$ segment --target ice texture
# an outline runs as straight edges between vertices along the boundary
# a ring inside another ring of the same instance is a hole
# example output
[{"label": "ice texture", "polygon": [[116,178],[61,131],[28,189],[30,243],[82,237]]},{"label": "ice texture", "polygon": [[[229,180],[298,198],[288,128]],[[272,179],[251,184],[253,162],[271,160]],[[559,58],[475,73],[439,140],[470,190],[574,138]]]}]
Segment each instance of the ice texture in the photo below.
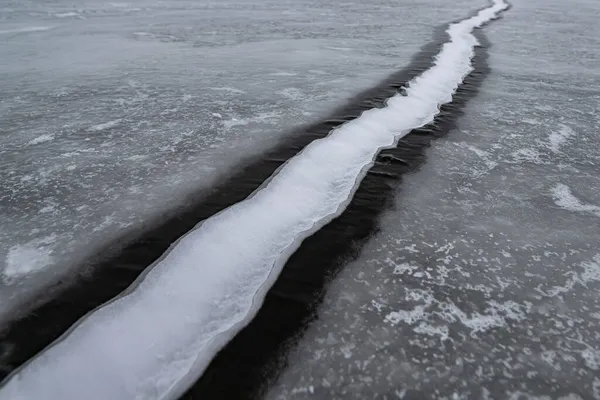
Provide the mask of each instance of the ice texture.
[{"label": "ice texture", "polygon": [[345,399],[392,398],[403,399],[600,399],[598,352],[600,348],[600,249],[600,222],[596,214],[600,201],[599,151],[600,95],[596,83],[600,78],[598,46],[600,2],[589,0],[513,0],[502,20],[485,27],[484,32],[491,44],[488,50],[491,71],[457,123],[457,128],[434,142],[418,172],[404,176],[396,192],[392,208],[381,217],[380,232],[367,243],[358,259],[345,266],[329,287],[318,314],[289,355],[286,368],[265,398],[292,400],[310,398]]},{"label": "ice texture", "polygon": [[[288,0],[280,2],[257,0],[197,1],[193,0],[112,2],[98,0],[64,1],[4,0],[0,5],[0,230],[0,327],[59,283],[77,280],[93,255],[111,256],[104,251],[109,244],[123,245],[137,233],[193,201],[197,202],[216,183],[230,175],[235,165],[257,156],[303,124],[315,122],[345,101],[406,65],[421,46],[431,40],[435,27],[462,17],[463,10],[481,7],[481,0],[402,2],[383,0],[375,4],[358,0]],[[48,237],[55,238],[38,250],[50,255],[50,263],[27,265],[27,259],[22,259],[18,280],[7,267],[10,248],[28,246]]]},{"label": "ice texture", "polygon": [[[365,111],[360,117],[332,131],[328,137],[313,142],[298,155],[287,162],[277,174],[252,196],[205,221],[175,244],[127,294],[111,302],[89,315],[69,333],[11,377],[0,392],[0,399],[58,398],[63,399],[155,399],[174,398],[199,376],[219,349],[237,333],[254,315],[283,264],[304,238],[340,213],[380,149],[391,146],[400,138],[415,128],[431,122],[442,104],[449,102],[465,76],[472,71],[471,61],[477,41],[471,31],[496,17],[507,5],[503,0],[495,0],[491,6],[448,28],[449,42],[444,44],[432,67],[410,82],[404,93],[390,98],[384,108]],[[494,322],[471,321],[474,325]]]}]

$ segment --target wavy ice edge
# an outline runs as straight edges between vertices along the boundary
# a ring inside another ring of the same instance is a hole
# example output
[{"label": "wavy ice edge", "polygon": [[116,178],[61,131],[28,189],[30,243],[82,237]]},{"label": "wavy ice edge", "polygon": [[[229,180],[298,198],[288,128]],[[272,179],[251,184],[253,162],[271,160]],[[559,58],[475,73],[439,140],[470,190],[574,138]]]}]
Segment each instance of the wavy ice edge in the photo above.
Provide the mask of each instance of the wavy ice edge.
[{"label": "wavy ice edge", "polygon": [[332,131],[328,137],[315,141],[286,163],[277,173],[249,198],[206,220],[182,238],[121,296],[87,315],[56,342],[8,378],[0,393],[0,399],[164,399],[175,398],[200,376],[216,353],[254,316],[286,260],[305,238],[341,213],[380,150],[393,145],[413,129],[431,122],[442,104],[450,102],[455,91],[472,69],[471,62],[477,42],[471,31],[497,17],[509,5],[502,0],[494,0],[492,5],[472,17],[451,25],[447,31],[451,40],[444,44],[432,67],[409,83],[404,95],[396,95],[389,99],[385,108],[368,110],[359,117]]}]

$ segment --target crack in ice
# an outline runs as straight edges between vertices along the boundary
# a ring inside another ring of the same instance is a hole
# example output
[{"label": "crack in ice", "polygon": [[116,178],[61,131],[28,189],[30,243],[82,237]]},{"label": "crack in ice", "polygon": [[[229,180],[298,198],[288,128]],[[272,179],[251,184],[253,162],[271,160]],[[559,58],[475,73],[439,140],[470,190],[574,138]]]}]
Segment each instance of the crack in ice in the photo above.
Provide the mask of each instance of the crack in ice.
[{"label": "crack in ice", "polygon": [[120,297],[89,314],[51,346],[11,376],[0,391],[0,399],[133,399],[169,399],[177,397],[200,376],[215,355],[255,314],[286,260],[297,248],[301,241],[340,214],[344,210],[366,172],[381,149],[394,146],[399,139],[414,129],[430,123],[438,113],[441,105],[449,102],[463,80],[473,69],[471,63],[478,41],[471,31],[498,17],[509,5],[502,0],[494,0],[492,5],[480,11],[474,16],[450,25],[447,31],[450,40],[444,44],[432,67],[410,82],[405,91],[388,99],[386,107],[367,110],[359,117],[334,130],[326,138],[314,141],[288,162],[251,197],[206,220],[182,238]]}]

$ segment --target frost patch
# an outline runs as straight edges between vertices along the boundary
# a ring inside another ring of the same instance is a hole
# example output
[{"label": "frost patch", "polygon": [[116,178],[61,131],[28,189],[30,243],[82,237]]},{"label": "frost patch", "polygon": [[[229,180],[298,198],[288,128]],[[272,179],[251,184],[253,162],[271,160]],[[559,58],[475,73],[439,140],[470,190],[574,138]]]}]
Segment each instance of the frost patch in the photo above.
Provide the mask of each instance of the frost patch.
[{"label": "frost patch", "polygon": [[425,322],[414,328],[414,332],[424,334],[430,336],[439,336],[441,341],[445,341],[445,340],[449,339],[449,331],[448,326],[444,325],[440,326],[435,326]]},{"label": "frost patch", "polygon": [[0,34],[7,34],[24,33],[37,32],[46,31],[54,28],[52,27],[38,26],[40,27],[29,27],[14,29],[6,30],[2,30],[1,29]]},{"label": "frost patch", "polygon": [[95,232],[100,232],[106,229],[111,226],[116,225],[122,228],[128,227],[130,224],[120,221],[115,217],[115,213],[112,214],[107,216],[104,216],[101,223],[100,223],[92,229],[92,232],[97,233]]},{"label": "frost patch", "polygon": [[20,279],[38,271],[49,265],[53,262],[52,251],[48,246],[55,241],[56,236],[49,236],[44,238],[32,241],[26,244],[12,246],[9,250],[6,256],[6,265],[4,271],[2,271],[2,279],[5,284],[11,284]]},{"label": "frost patch", "polygon": [[393,274],[396,275],[402,275],[408,272],[410,274],[414,271],[420,268],[419,266],[414,266],[410,264],[406,263],[402,263],[394,266]]},{"label": "frost patch", "polygon": [[489,152],[480,149],[474,146],[469,145],[465,145],[465,147],[473,152],[485,163],[486,169],[481,171],[475,169],[473,175],[475,178],[480,177],[486,174],[498,166],[498,163],[490,159],[491,155]]},{"label": "frost patch", "polygon": [[519,163],[522,162],[531,162],[537,164],[541,164],[543,163],[540,156],[539,152],[533,149],[527,148],[523,148],[525,149],[520,149],[516,151],[511,154],[515,162]]},{"label": "frost patch", "polygon": [[121,121],[121,119],[117,119],[115,120],[109,121],[105,123],[94,125],[88,128],[88,131],[95,131],[93,132],[101,131],[112,128],[118,125]]},{"label": "frost patch", "polygon": [[584,270],[581,274],[580,277],[582,283],[587,283],[591,281],[600,281],[600,254],[597,254],[593,259],[593,261],[584,262],[581,265]]},{"label": "frost patch", "polygon": [[288,72],[280,71],[282,72],[277,72],[271,73],[268,75],[275,76],[295,76],[298,74]]},{"label": "frost patch", "polygon": [[224,92],[232,94],[245,94],[246,92],[242,90],[231,87],[209,87],[208,89],[213,91]]},{"label": "frost patch", "polygon": [[548,148],[555,153],[558,153],[560,150],[560,148],[567,140],[575,135],[575,132],[569,127],[563,124],[558,132],[553,132],[549,135],[548,140],[549,140],[549,144]]},{"label": "frost patch", "polygon": [[[519,321],[524,320],[530,307],[510,301],[502,303],[491,301],[483,314],[476,312],[468,314],[451,301],[440,302],[435,300],[431,294],[419,291],[409,293],[406,300],[421,300],[425,304],[420,304],[409,310],[399,310],[388,313],[384,318],[386,322],[394,326],[402,322],[411,325],[421,322],[414,328],[415,332],[439,336],[444,340],[448,338],[448,330],[447,325],[432,326],[429,322],[430,317],[439,318],[447,324],[460,323],[469,329],[472,335],[506,325],[508,320]],[[437,307],[429,309],[435,302]]]},{"label": "frost patch", "polygon": [[301,99],[305,97],[301,90],[300,90],[296,88],[287,88],[278,92],[280,95],[288,99],[293,100],[297,100]]},{"label": "frost patch", "polygon": [[600,352],[597,351],[589,348],[582,351],[581,354],[587,368],[594,370],[599,370],[600,368]]},{"label": "frost patch", "polygon": [[55,17],[60,18],[78,17],[79,17],[79,14],[75,12],[65,12],[63,13],[58,13],[54,14]]},{"label": "frost patch", "polygon": [[279,113],[273,112],[264,112],[266,113],[261,113],[253,117],[240,119],[236,118],[232,118],[229,120],[223,121],[224,129],[229,130],[237,126],[244,126],[248,125],[252,123],[264,123],[269,122],[280,117]]},{"label": "frost patch", "polygon": [[554,200],[555,204],[560,207],[569,211],[576,212],[583,212],[590,213],[600,218],[600,207],[593,205],[584,203],[574,196],[568,186],[563,184],[558,184],[552,189],[552,193]]},{"label": "frost patch", "polygon": [[531,125],[541,125],[541,121],[537,119],[533,118],[526,118],[522,120],[522,122]]},{"label": "frost patch", "polygon": [[412,325],[421,320],[425,319],[426,315],[428,314],[426,310],[436,301],[430,293],[423,291],[413,291],[406,296],[411,300],[416,301],[421,300],[425,303],[417,306],[411,310],[402,310],[390,312],[384,319],[387,322],[394,326],[402,322]]},{"label": "frost patch", "polygon": [[53,134],[43,134],[45,135],[41,135],[31,140],[26,144],[28,145],[35,145],[51,141],[55,138],[55,135]]}]

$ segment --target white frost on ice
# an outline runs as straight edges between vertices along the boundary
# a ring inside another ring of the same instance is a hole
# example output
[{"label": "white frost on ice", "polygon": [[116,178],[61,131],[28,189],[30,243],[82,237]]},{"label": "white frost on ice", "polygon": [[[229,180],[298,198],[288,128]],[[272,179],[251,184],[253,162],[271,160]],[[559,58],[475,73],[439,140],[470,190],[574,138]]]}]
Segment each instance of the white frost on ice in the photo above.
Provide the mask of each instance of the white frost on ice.
[{"label": "white frost on ice", "polygon": [[100,232],[104,230],[108,227],[113,225],[117,225],[122,228],[128,227],[129,225],[128,223],[120,221],[116,218],[115,213],[112,214],[107,216],[103,216],[102,222],[101,222],[96,226],[92,229],[92,232]]},{"label": "white frost on ice", "polygon": [[61,13],[58,13],[54,14],[55,17],[60,18],[79,17],[79,14],[76,12],[65,12]]},{"label": "white frost on ice", "polygon": [[395,275],[402,275],[406,273],[410,274],[414,271],[419,269],[421,268],[417,265],[412,265],[408,263],[399,263],[401,264],[396,264],[394,265],[394,269],[392,273]]},{"label": "white frost on ice", "polygon": [[424,334],[430,336],[438,336],[442,342],[449,339],[449,330],[448,326],[442,325],[444,326],[435,326],[430,324],[426,322],[422,322],[414,328],[414,332]]},{"label": "white frost on ice", "polygon": [[26,144],[29,145],[35,145],[51,141],[55,138],[55,134],[43,134],[31,140]]},{"label": "white frost on ice", "polygon": [[552,193],[554,200],[555,204],[560,207],[569,211],[576,212],[581,212],[590,213],[600,218],[600,207],[595,205],[583,203],[583,202],[572,194],[571,189],[567,185],[563,184],[558,184],[552,189]]},{"label": "white frost on ice", "polygon": [[235,88],[231,87],[210,87],[207,89],[214,91],[231,93],[232,94],[245,94],[246,92],[240,89]]},{"label": "white frost on ice", "polygon": [[280,117],[280,114],[276,112],[264,112],[256,115],[256,116],[248,118],[236,118],[234,117],[228,120],[225,120],[222,122],[225,129],[229,130],[237,126],[243,126],[248,125],[252,123],[264,123],[269,121]]},{"label": "white frost on ice", "polygon": [[112,120],[107,122],[91,126],[86,130],[90,131],[101,131],[112,128],[118,125],[121,121],[121,119],[115,119],[117,120]]},{"label": "white frost on ice", "polygon": [[431,122],[442,104],[449,102],[457,88],[472,69],[471,61],[477,41],[471,30],[490,20],[507,7],[503,0],[494,0],[494,4],[468,19],[451,25],[448,30],[450,41],[443,45],[434,66],[410,82],[404,96],[399,94],[389,99],[386,107],[368,110],[359,117],[332,131],[328,137],[313,142],[283,166],[275,176],[249,198],[208,219],[178,241],[127,293],[90,314],[61,339],[15,373],[0,391],[0,399],[18,400],[48,398],[64,399],[169,399],[177,397],[200,376],[216,353],[244,326],[253,318],[283,264],[303,239],[341,213],[380,149],[394,145],[397,140],[415,128]]},{"label": "white frost on ice", "polygon": [[560,147],[570,138],[576,133],[569,127],[563,124],[559,130],[559,131],[551,133],[548,138],[549,142],[549,149],[557,154],[560,150]]},{"label": "white frost on ice", "polygon": [[328,46],[323,47],[326,49],[340,51],[344,52],[353,51],[356,49],[352,48],[346,47]]},{"label": "white frost on ice", "polygon": [[[422,302],[408,310],[400,310],[389,312],[383,319],[393,327],[401,323],[413,326],[414,331],[420,333],[437,334],[444,338],[444,329],[447,325],[459,322],[469,329],[472,335],[488,331],[493,328],[505,326],[510,320],[519,321],[524,319],[528,310],[525,306],[509,301],[502,303],[495,301],[489,301],[484,313],[475,312],[467,313],[450,300],[444,301],[436,300],[431,293],[421,290],[410,292],[408,300]],[[431,318],[433,320],[442,320],[433,326],[427,321]]]},{"label": "white frost on ice", "polygon": [[52,251],[48,246],[53,243],[56,238],[55,236],[50,236],[43,238],[34,240],[25,244],[12,246],[8,251],[6,258],[6,263],[5,268],[2,272],[2,281],[6,284],[11,284],[20,279],[39,271],[53,262]]},{"label": "white frost on ice", "polygon": [[[569,278],[561,285],[556,285],[546,291],[539,288],[535,289],[545,296],[552,297],[573,291],[577,284],[587,287],[591,282],[600,282],[600,254],[596,254],[591,261],[586,261],[580,264],[582,271],[580,272],[575,269],[569,273]],[[595,316],[592,312],[591,316],[595,318]]]},{"label": "white frost on ice", "polygon": [[278,94],[279,94],[284,97],[291,100],[298,100],[306,97],[299,88],[287,88],[279,91]]},{"label": "white frost on ice", "polygon": [[104,130],[107,129],[113,128],[118,125],[121,121],[121,119],[114,119],[114,120],[106,122],[102,124],[94,125],[90,126],[87,130],[91,132],[99,132]]},{"label": "white frost on ice", "polygon": [[541,125],[541,124],[540,120],[533,118],[526,118],[521,120],[523,121],[521,122],[531,125]]},{"label": "white frost on ice", "polygon": [[593,261],[588,261],[581,264],[583,271],[580,275],[580,282],[585,285],[586,284],[593,281],[600,281],[600,253],[593,257]]},{"label": "white frost on ice", "polygon": [[32,27],[28,27],[20,28],[5,30],[0,30],[0,34],[5,34],[24,33],[28,33],[46,31],[54,28],[55,27],[42,26],[34,27],[36,26]]},{"label": "white frost on ice", "polygon": [[475,153],[483,162],[485,165],[485,169],[480,170],[476,169],[473,170],[473,177],[479,178],[480,177],[487,174],[498,166],[498,162],[491,160],[491,155],[488,151],[482,150],[474,146],[466,144],[459,144]]},{"label": "white frost on ice", "polygon": [[594,370],[600,370],[600,351],[593,349],[588,347],[588,348],[582,351],[581,354],[587,368]]},{"label": "white frost on ice", "polygon": [[529,162],[536,164],[542,164],[543,162],[541,156],[539,152],[533,149],[528,148],[524,148],[516,151],[511,154],[513,158],[516,163]]},{"label": "white frost on ice", "polygon": [[270,73],[269,75],[274,76],[286,76],[290,77],[293,76],[297,76],[297,74],[288,72],[281,71],[279,72]]}]

